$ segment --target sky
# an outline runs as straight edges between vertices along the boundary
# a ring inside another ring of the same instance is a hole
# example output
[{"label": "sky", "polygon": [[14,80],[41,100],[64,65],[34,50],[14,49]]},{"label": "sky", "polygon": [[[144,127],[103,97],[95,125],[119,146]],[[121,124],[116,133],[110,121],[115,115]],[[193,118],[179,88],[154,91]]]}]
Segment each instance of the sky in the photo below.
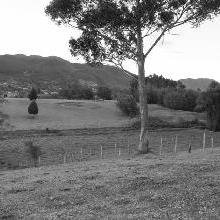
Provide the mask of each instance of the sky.
[{"label": "sky", "polygon": [[[78,62],[85,62],[80,58],[72,57],[69,51],[69,47],[68,42],[70,38],[79,36],[79,33],[73,29],[66,26],[57,26],[44,12],[45,7],[49,4],[50,0],[0,0],[0,54],[21,54],[30,55],[53,56],[57,56],[67,60],[73,63]],[[170,34],[165,37],[153,51],[146,61],[145,67],[146,69],[146,75],[153,74],[161,74],[165,77],[176,80],[186,78],[211,78],[220,82],[220,16],[211,21],[207,21],[198,28],[193,28],[186,26],[176,29]],[[124,68],[134,73],[138,71],[135,63],[129,62],[125,62]]]}]

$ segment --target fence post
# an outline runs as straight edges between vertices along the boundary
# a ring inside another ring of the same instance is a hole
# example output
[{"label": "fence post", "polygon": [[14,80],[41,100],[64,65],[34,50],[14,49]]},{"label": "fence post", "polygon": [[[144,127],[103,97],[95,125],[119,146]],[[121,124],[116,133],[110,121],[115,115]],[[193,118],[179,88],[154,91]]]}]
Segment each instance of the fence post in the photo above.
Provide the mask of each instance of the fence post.
[{"label": "fence post", "polygon": [[63,158],[63,162],[65,165],[66,161],[66,153],[65,151]]},{"label": "fence post", "polygon": [[214,140],[212,135],[211,140],[211,147],[213,153],[214,145]]},{"label": "fence post", "polygon": [[101,148],[101,158],[103,158],[103,151],[102,144],[100,148]]},{"label": "fence post", "polygon": [[120,158],[121,155],[121,149],[119,147],[119,149],[118,153]]},{"label": "fence post", "polygon": [[117,144],[115,144],[115,155],[117,155]]},{"label": "fence post", "polygon": [[206,131],[205,129],[203,136],[203,153],[205,151],[206,139]]},{"label": "fence post", "polygon": [[189,144],[188,153],[191,153],[192,148],[191,144],[191,140],[190,139]]},{"label": "fence post", "polygon": [[38,166],[40,166],[41,162],[41,157],[39,155],[38,160]]},{"label": "fence post", "polygon": [[80,156],[82,162],[83,156],[83,149],[81,147]]},{"label": "fence post", "polygon": [[161,137],[160,150],[160,157],[162,155],[162,151],[163,143],[163,138]]},{"label": "fence post", "polygon": [[174,147],[174,152],[177,153],[177,149],[178,141],[178,136],[176,134]]}]

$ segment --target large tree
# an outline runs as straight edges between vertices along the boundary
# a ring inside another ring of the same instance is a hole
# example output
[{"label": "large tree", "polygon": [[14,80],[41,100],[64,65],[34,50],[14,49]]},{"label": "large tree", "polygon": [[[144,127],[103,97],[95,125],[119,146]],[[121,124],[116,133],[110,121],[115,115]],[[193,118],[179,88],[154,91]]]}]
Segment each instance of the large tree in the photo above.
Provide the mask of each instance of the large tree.
[{"label": "large tree", "polygon": [[80,37],[71,39],[69,43],[71,52],[73,56],[83,56],[88,63],[97,63],[110,62],[122,68],[124,60],[134,60],[137,64],[138,72],[139,92],[141,124],[141,132],[138,150],[141,152],[148,152],[148,136],[147,132],[148,112],[145,88],[145,62],[150,53],[163,37],[173,29],[177,27],[188,23],[196,27],[204,21],[210,19],[219,14],[220,10],[220,0],[52,0],[46,8],[45,12],[58,24],[62,24],[69,25],[74,28],[80,30]]}]

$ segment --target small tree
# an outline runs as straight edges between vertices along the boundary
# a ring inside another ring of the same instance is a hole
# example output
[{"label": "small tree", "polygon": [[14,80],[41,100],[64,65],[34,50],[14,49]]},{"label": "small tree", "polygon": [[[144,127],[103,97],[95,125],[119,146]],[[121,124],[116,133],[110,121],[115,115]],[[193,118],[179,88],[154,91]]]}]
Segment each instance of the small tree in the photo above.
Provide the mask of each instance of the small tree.
[{"label": "small tree", "polygon": [[37,115],[38,113],[38,106],[35,100],[32,100],[28,107],[28,113],[32,115]]},{"label": "small tree", "polygon": [[97,96],[102,99],[107,100],[111,100],[112,98],[112,93],[110,88],[109,90],[109,88],[104,86],[100,86],[99,88],[98,86],[97,92]]},{"label": "small tree", "polygon": [[32,88],[29,94],[28,93],[28,97],[32,102],[32,100],[36,100],[38,97],[38,93],[36,89],[32,87]]}]

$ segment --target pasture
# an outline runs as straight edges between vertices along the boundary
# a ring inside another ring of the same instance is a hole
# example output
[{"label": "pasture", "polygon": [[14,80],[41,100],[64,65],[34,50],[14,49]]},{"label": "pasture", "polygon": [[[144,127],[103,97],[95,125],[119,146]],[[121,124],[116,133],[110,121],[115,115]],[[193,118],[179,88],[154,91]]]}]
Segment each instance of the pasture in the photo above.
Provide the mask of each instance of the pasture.
[{"label": "pasture", "polygon": [[[3,122],[0,134],[0,215],[2,219],[139,219],[218,219],[220,215],[219,205],[220,201],[220,182],[219,178],[220,156],[220,133],[205,131],[205,151],[202,150],[204,139],[204,130],[196,129],[162,129],[149,131],[151,153],[147,155],[137,155],[136,150],[139,137],[139,130],[134,130],[126,126],[131,121],[122,115],[116,107],[114,101],[100,102],[86,101],[48,100],[39,100],[40,115],[32,119],[26,112],[28,102],[24,99],[9,99],[7,103],[1,105],[2,118]],[[205,120],[204,115],[188,112],[170,110],[157,105],[149,105],[150,115],[169,122],[178,122],[190,120]],[[42,152],[39,162],[39,167],[35,168],[31,167],[33,165],[25,145],[28,140],[41,148]],[[192,152],[188,154],[189,144],[192,148]],[[215,143],[212,148],[212,137]],[[175,152],[175,143],[177,143]]]},{"label": "pasture", "polygon": [[[120,127],[128,125],[131,120],[124,116],[115,105],[115,101],[97,101],[73,100],[51,99],[38,99],[39,113],[34,119],[28,114],[27,110],[29,103],[28,99],[8,98],[6,104],[0,104],[0,111],[5,122],[1,124],[3,130],[43,130],[47,128],[52,129],[64,130],[67,129],[90,128],[113,127]],[[191,112],[171,110],[157,105],[149,105],[149,115],[172,123],[184,121],[191,121],[197,118],[202,121],[206,120],[204,114],[200,114]]]}]

